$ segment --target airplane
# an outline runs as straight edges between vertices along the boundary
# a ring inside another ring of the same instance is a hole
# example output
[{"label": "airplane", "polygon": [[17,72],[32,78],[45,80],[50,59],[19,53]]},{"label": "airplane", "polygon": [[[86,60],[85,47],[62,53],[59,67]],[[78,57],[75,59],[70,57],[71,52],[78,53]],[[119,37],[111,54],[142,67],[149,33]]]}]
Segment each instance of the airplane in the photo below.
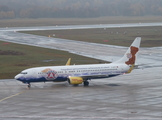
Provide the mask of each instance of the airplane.
[{"label": "airplane", "polygon": [[65,66],[50,66],[40,67],[30,68],[22,71],[22,72],[15,76],[15,79],[22,82],[23,83],[28,84],[27,87],[29,88],[31,87],[30,83],[35,82],[63,82],[68,81],[68,83],[72,85],[76,85],[76,86],[83,83],[84,86],[88,86],[89,84],[89,80],[93,79],[108,78],[129,73],[132,71],[135,65],[135,64],[141,41],[141,37],[137,37],[130,46],[122,58],[114,62],[107,64],[98,64],[78,65],[70,65],[71,58],[70,57]]}]

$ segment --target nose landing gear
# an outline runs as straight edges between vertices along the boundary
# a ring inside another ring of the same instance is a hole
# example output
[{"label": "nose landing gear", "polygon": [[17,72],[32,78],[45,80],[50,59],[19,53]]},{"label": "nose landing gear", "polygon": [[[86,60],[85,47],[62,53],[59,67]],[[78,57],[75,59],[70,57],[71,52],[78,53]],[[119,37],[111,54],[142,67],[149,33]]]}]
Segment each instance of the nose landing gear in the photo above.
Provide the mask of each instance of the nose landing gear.
[{"label": "nose landing gear", "polygon": [[28,83],[27,88],[30,89],[31,85],[32,84]]}]

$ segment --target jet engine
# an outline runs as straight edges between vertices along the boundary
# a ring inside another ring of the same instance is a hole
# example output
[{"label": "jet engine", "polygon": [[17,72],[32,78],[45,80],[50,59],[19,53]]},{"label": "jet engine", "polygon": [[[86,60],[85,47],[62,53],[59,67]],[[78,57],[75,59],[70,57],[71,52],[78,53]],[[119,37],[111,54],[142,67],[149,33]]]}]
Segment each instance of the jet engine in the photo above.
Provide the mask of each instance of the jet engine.
[{"label": "jet engine", "polygon": [[83,78],[79,77],[69,77],[68,82],[70,83],[68,84],[75,85],[82,84],[83,82]]}]

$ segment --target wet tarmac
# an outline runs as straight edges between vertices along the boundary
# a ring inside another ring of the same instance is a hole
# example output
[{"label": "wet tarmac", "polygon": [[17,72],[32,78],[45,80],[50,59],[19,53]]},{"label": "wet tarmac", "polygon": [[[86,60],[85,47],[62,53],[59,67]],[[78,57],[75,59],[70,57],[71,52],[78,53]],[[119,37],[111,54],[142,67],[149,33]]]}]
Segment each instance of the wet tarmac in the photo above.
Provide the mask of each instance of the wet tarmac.
[{"label": "wet tarmac", "polygon": [[0,28],[0,31],[28,31],[43,30],[58,30],[73,29],[86,29],[101,28],[113,28],[128,27],[144,27],[148,26],[146,27],[151,26],[162,26],[162,22],[158,22],[160,23],[133,23],[117,24],[101,24],[85,25],[74,25],[58,26],[59,25],[51,26],[42,26],[26,27],[12,27]]},{"label": "wet tarmac", "polygon": [[70,85],[66,82],[60,83],[51,83],[53,82],[45,83],[33,83],[30,90],[26,89],[26,85],[23,84],[18,81],[14,80],[0,80],[0,119],[13,120],[45,120],[43,119],[51,120],[55,119],[62,120],[66,119],[67,120],[81,119],[88,120],[86,119],[95,120],[101,119],[120,120],[126,119],[136,120],[140,119],[141,120],[151,119],[152,120],[157,119],[161,120],[162,116],[162,93],[161,95],[162,87],[162,76],[161,74],[162,68],[149,68],[145,69],[141,69],[135,70],[130,74],[120,76],[108,79],[104,79],[92,80],[89,87],[85,87],[82,85],[75,87]]}]

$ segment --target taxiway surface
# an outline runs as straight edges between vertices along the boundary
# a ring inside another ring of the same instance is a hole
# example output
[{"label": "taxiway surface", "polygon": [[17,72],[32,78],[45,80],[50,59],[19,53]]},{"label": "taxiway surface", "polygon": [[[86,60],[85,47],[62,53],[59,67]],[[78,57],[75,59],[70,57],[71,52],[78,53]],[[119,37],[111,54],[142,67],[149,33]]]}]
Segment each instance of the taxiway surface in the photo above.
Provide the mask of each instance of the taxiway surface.
[{"label": "taxiway surface", "polygon": [[[120,76],[108,79],[104,79],[92,80],[89,87],[83,87],[83,85],[77,86],[79,87],[74,87],[65,82],[66,83],[38,83],[32,84],[32,88],[29,90],[27,90],[25,85],[24,85],[18,81],[12,80],[2,80],[0,83],[0,119],[13,120],[41,120],[48,119],[46,120],[61,119],[71,120],[78,119],[82,119],[86,120],[88,119],[93,120],[104,119],[121,120],[125,119],[138,120],[138,119],[143,120],[149,119],[154,120],[161,120],[162,116],[162,96],[161,92],[162,90],[162,86],[161,74],[162,68],[148,68],[147,70],[143,69],[135,70],[130,74]],[[152,73],[156,71],[156,74]]]}]

